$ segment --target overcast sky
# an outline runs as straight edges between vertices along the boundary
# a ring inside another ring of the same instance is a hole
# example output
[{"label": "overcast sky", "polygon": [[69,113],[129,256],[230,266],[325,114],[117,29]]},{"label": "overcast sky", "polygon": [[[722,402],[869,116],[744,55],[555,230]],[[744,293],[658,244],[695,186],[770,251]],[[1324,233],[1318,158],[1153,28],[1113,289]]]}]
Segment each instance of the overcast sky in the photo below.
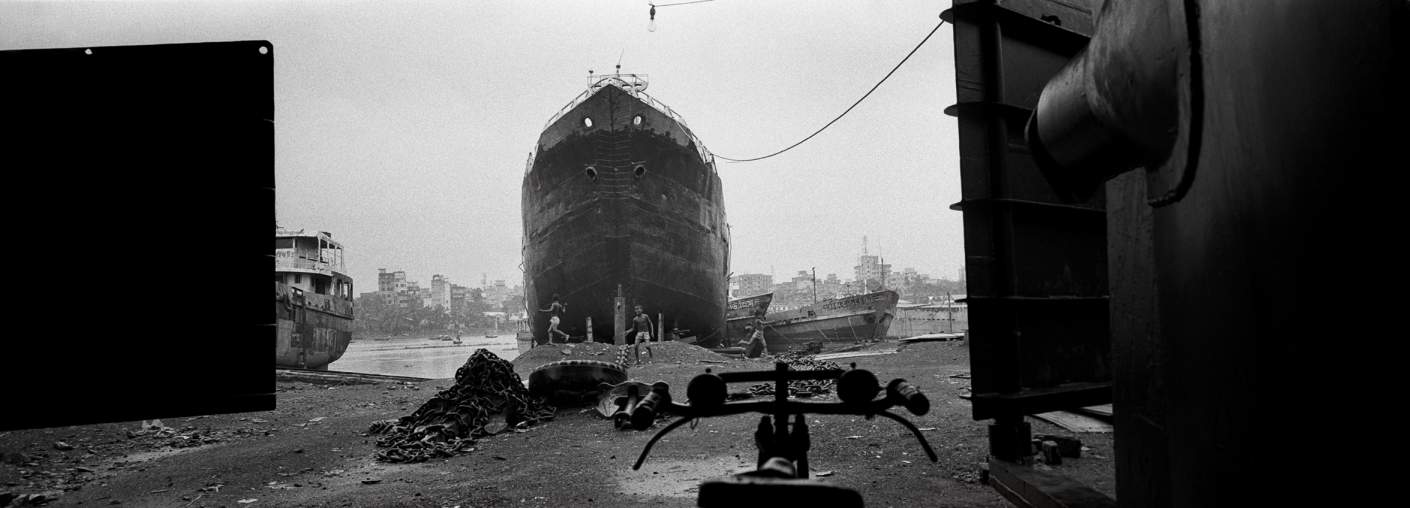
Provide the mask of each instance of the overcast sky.
[{"label": "overcast sky", "polygon": [[[277,220],[284,227],[326,230],[346,246],[347,267],[359,291],[375,290],[376,268],[401,269],[425,285],[438,272],[461,284],[478,285],[482,275],[521,284],[521,185],[526,159],[547,119],[585,88],[587,72],[609,73],[620,57],[623,71],[649,75],[649,93],[680,113],[710,151],[726,157],[747,158],[771,153],[802,139],[843,111],[880,79],[935,26],[949,1],[854,0],[812,1],[726,0],[658,8],[655,32],[648,31],[647,1],[514,1],[422,2],[0,2],[0,50],[267,39],[275,50]],[[864,103],[825,132],[784,155],[753,163],[718,163],[733,240],[732,272],[775,273],[777,281],[811,267],[849,280],[865,234],[888,263],[954,279],[963,262],[961,215],[947,207],[960,199],[957,123],[941,111],[955,101],[952,33],[946,25]]]}]

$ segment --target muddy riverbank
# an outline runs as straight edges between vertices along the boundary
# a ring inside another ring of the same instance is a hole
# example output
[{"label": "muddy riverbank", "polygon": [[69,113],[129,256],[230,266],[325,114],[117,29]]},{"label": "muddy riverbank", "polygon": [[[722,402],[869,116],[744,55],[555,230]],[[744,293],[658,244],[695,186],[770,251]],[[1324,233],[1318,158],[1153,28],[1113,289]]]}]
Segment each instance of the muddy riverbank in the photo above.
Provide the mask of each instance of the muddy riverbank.
[{"label": "muddy riverbank", "polygon": [[[174,419],[146,429],[136,422],[17,431],[0,434],[0,492],[17,496],[39,494],[56,500],[50,506],[554,506],[694,506],[696,483],[753,467],[752,416],[739,416],[704,420],[695,429],[681,428],[656,445],[641,471],[630,469],[652,432],[619,431],[592,412],[564,408],[552,421],[523,432],[511,431],[479,440],[472,451],[447,459],[414,464],[377,463],[375,437],[366,435],[372,422],[408,415],[452,380],[441,379],[414,383],[339,385],[279,382],[275,411]],[[920,386],[933,400],[930,414],[912,418],[941,456],[938,463],[930,463],[906,430],[891,422],[850,417],[813,417],[810,462],[814,472],[830,472],[826,480],[859,489],[870,506],[1007,506],[1003,499],[978,480],[986,452],[986,423],[972,421],[968,402],[960,398],[969,380],[950,376],[968,371],[967,353],[961,342],[908,344],[898,353],[833,360],[844,366],[853,360],[885,381],[900,376]],[[717,371],[766,369],[771,364],[760,360],[665,360],[631,368],[631,377],[644,381],[665,381],[680,393],[691,377],[709,367]],[[1110,473],[1110,435],[1082,434],[1086,458],[1066,461],[1062,467],[1087,473],[1083,480],[1111,494],[1099,478]],[[1035,424],[1034,432],[1063,433]],[[881,343],[873,347],[897,349],[896,343]]]}]

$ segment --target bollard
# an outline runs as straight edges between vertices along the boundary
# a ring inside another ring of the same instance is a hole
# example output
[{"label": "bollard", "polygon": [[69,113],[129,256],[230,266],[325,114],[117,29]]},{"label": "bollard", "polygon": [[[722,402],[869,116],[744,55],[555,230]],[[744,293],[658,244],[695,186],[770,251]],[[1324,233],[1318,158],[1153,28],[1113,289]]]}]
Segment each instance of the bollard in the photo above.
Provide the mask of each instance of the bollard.
[{"label": "bollard", "polygon": [[664,333],[664,313],[658,313],[657,326],[657,332],[654,338],[654,341],[659,342],[663,341]]},{"label": "bollard", "polygon": [[590,343],[594,342],[593,333],[592,319],[590,316],[586,318],[586,337],[585,342]]},{"label": "bollard", "polygon": [[621,293],[621,287],[619,284],[618,289],[618,295],[614,301],[614,332],[613,341],[615,345],[621,345],[625,344],[625,330],[626,326],[625,307],[625,300]]}]

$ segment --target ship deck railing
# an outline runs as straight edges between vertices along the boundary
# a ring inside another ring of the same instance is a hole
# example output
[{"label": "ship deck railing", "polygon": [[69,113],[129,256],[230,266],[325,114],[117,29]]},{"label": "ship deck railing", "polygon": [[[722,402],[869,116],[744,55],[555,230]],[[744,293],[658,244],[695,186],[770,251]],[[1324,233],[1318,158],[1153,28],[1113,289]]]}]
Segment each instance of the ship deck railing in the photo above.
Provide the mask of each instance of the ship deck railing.
[{"label": "ship deck railing", "polygon": [[[668,106],[641,90],[645,88],[647,75],[629,74],[609,74],[594,77],[590,75],[588,88],[571,100],[550,118],[544,126],[545,130],[559,120],[574,108],[589,98],[604,86],[615,86],[665,115],[677,123],[695,146],[702,160],[714,171],[714,157],[689,127],[681,115]],[[529,156],[525,171],[526,175],[532,169],[532,162],[536,154],[536,150]]]},{"label": "ship deck railing", "polygon": [[275,270],[286,270],[290,269],[314,271],[325,274],[331,274],[332,272],[345,273],[343,264],[336,258],[332,260],[312,259],[298,255],[291,249],[277,249],[275,255]]}]

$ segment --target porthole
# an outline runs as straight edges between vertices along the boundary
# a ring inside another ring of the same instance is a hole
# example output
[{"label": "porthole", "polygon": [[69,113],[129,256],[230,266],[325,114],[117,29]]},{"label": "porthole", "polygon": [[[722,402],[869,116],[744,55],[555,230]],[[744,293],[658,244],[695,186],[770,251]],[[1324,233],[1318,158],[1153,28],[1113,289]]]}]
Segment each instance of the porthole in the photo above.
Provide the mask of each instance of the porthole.
[{"label": "porthole", "polygon": [[593,126],[593,122],[591,118],[589,117],[584,117],[583,119],[583,123],[586,128],[592,128]]},{"label": "porthole", "polygon": [[596,169],[593,167],[587,167],[585,172],[589,180],[593,182],[597,181],[598,174]]},{"label": "porthole", "polygon": [[643,117],[641,115],[637,115],[633,118],[632,122],[634,126],[639,126],[641,125],[643,121]]},{"label": "porthole", "polygon": [[634,173],[635,177],[639,179],[643,177],[646,171],[645,167],[641,165],[635,166]]}]

